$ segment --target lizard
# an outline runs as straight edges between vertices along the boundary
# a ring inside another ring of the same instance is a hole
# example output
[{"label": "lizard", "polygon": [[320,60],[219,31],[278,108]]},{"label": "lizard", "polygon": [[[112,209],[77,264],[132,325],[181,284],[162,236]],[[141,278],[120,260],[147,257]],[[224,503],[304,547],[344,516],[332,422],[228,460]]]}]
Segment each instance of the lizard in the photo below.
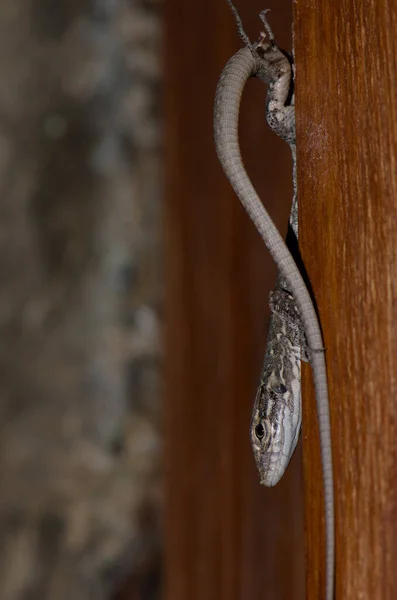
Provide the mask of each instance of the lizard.
[{"label": "lizard", "polygon": [[294,195],[289,222],[294,233],[298,239],[298,211],[296,169],[296,148],[294,98],[294,65],[292,57],[278,47],[266,16],[267,10],[261,12],[260,17],[266,30],[253,44],[244,31],[240,17],[231,0],[227,1],[237,21],[238,32],[245,45],[226,63],[218,82],[214,105],[214,133],[216,150],[220,163],[236,194],[256,227],[278,268],[278,276],[275,290],[269,296],[271,317],[264,363],[254,405],[250,434],[254,454],[262,485],[273,486],[280,480],[296,447],[301,427],[301,360],[310,361],[315,385],[321,449],[326,533],[326,600],[333,600],[334,594],[335,545],[334,536],[334,498],[330,416],[324,347],[318,317],[305,282],[286,244],[263,205],[246,172],[240,152],[238,136],[238,120],[242,93],[249,78],[255,76],[267,83],[266,120],[271,129],[289,144],[292,152]]}]

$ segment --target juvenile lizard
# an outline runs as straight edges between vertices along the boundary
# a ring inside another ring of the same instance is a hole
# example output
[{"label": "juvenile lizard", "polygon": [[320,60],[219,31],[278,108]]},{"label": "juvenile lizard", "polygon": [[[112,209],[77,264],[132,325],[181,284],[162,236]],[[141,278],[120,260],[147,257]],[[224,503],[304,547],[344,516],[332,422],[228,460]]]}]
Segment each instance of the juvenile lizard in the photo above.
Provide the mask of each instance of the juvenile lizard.
[{"label": "juvenile lizard", "polygon": [[309,293],[300,272],[285,243],[261,202],[244,168],[238,141],[238,120],[241,97],[247,80],[254,75],[267,83],[266,119],[269,126],[291,146],[293,160],[294,196],[289,223],[298,238],[294,101],[293,78],[294,73],[292,59],[278,47],[263,10],[260,16],[266,30],[255,43],[251,43],[242,26],[241,20],[231,0],[227,0],[236,18],[240,36],[246,45],[227,62],[218,82],[214,110],[214,129],[217,154],[224,171],[241,202],[256,226],[279,270],[276,288],[270,295],[271,318],[264,364],[254,406],[251,428],[251,440],[261,482],[269,487],[275,485],[282,476],[296,447],[301,423],[301,399],[300,360],[310,360],[315,385],[321,448],[326,526],[326,600],[334,600],[334,511],[332,458],[328,391],[323,341],[317,316]]}]

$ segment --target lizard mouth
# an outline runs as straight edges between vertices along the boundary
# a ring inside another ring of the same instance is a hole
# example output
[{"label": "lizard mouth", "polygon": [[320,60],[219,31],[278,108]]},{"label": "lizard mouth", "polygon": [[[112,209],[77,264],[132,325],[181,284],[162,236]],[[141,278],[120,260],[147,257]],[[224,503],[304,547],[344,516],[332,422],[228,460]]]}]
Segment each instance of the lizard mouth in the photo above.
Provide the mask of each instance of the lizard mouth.
[{"label": "lizard mouth", "polygon": [[261,478],[261,484],[266,486],[267,487],[273,487],[279,482],[283,475],[286,467],[282,468],[281,469],[279,465],[274,465],[274,470],[273,468],[270,472],[269,470],[265,476]]}]

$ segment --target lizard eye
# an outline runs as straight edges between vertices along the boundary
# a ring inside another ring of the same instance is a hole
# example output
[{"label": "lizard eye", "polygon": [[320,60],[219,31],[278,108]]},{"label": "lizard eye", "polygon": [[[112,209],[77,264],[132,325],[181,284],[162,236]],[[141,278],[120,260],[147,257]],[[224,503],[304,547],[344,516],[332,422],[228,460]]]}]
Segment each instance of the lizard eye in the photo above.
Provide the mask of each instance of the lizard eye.
[{"label": "lizard eye", "polygon": [[255,428],[255,433],[256,437],[260,440],[264,437],[265,431],[263,426],[260,422]]},{"label": "lizard eye", "polygon": [[287,389],[285,385],[283,384],[277,384],[273,386],[272,385],[272,390],[277,394],[283,394],[287,392]]}]

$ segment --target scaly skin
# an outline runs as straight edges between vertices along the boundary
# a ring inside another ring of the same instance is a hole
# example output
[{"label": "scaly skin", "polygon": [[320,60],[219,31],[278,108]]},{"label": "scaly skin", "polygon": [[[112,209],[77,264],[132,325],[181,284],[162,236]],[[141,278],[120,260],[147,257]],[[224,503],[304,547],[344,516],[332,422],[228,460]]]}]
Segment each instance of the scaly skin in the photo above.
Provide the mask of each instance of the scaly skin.
[{"label": "scaly skin", "polygon": [[[262,484],[274,485],[282,475],[294,450],[299,435],[300,421],[300,360],[305,358],[304,354],[309,353],[315,386],[321,446],[326,525],[326,600],[333,600],[334,590],[334,512],[332,459],[328,391],[323,341],[317,316],[309,293],[301,275],[285,243],[261,202],[245,170],[241,156],[238,139],[238,119],[242,92],[248,79],[252,76],[258,77],[268,84],[268,92],[266,117],[269,125],[290,144],[295,159],[295,134],[293,96],[291,92],[292,67],[287,55],[278,48],[263,15],[268,40],[264,33],[256,44],[252,44],[243,37],[248,46],[239,51],[229,60],[220,77],[217,88],[214,111],[214,129],[217,154],[224,171],[240,200],[254,223],[279,269],[279,284],[274,293],[287,293],[292,308],[287,319],[284,310],[272,311],[272,321],[262,378],[254,408],[251,435],[256,460]],[[295,200],[289,221],[297,234],[297,205]],[[294,332],[303,328],[307,344],[301,335],[299,341]],[[295,164],[294,160],[294,185],[295,181]]]}]

